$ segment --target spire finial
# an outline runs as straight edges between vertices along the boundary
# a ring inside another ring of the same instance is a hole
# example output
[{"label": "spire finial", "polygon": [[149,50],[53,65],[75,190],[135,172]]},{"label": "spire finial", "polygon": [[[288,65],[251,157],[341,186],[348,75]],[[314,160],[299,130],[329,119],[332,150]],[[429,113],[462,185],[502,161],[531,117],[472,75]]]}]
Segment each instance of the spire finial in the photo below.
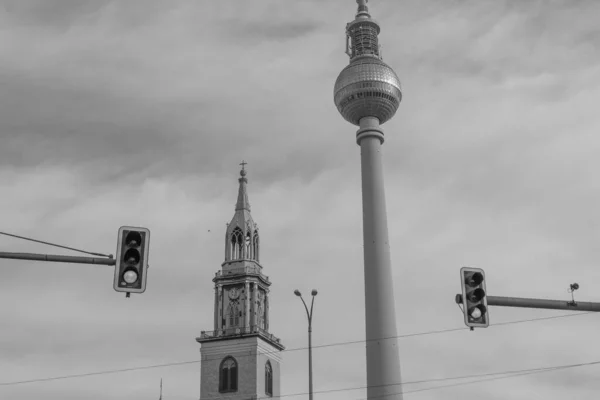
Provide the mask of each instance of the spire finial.
[{"label": "spire finial", "polygon": [[159,400],[162,400],[162,379],[161,377],[160,388],[160,395]]},{"label": "spire finial", "polygon": [[246,162],[244,160],[239,165],[243,166],[240,172],[240,177],[238,180],[240,184],[239,188],[238,199],[236,205],[236,211],[245,209],[250,211],[250,206],[246,189],[247,180],[246,176],[247,172],[245,169]]},{"label": "spire finial", "polygon": [[239,165],[243,166],[242,167],[242,171],[241,169],[240,174],[242,177],[246,175],[245,166],[246,165],[248,164],[243,160],[242,161]]}]

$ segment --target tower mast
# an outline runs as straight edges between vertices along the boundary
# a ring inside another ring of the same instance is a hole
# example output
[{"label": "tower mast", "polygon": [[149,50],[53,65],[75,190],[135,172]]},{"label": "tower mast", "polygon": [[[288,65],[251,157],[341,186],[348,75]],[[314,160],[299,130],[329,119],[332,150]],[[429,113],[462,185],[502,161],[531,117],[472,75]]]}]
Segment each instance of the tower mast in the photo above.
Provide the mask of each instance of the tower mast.
[{"label": "tower mast", "polygon": [[400,82],[392,68],[382,61],[378,39],[381,26],[370,16],[367,4],[368,0],[357,0],[358,8],[355,19],[346,25],[346,52],[350,58],[350,64],[342,70],[336,81],[334,89],[334,101],[343,118],[359,127],[356,136],[356,140],[361,149],[364,261],[365,286],[367,399],[402,400],[400,365],[392,275],[388,233],[381,147],[384,141],[384,134],[380,125],[391,119],[397,110],[402,97]]}]

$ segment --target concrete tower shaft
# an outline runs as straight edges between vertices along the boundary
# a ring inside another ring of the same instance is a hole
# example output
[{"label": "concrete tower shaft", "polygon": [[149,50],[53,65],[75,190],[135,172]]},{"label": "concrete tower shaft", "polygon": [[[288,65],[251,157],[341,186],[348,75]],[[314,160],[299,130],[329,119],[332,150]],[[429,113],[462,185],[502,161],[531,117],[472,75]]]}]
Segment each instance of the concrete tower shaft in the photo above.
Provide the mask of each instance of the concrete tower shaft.
[{"label": "concrete tower shaft", "polygon": [[401,400],[401,373],[396,321],[395,303],[387,220],[382,154],[383,133],[376,117],[365,117],[360,120],[360,128],[357,133],[357,141],[361,149],[362,198],[363,208],[363,232],[365,288],[365,305],[367,377],[367,399],[378,399]]},{"label": "concrete tower shaft", "polygon": [[400,82],[393,69],[382,61],[377,35],[380,31],[379,24],[371,18],[367,5],[367,0],[357,0],[358,8],[355,20],[347,24],[346,31],[347,40],[346,51],[350,58],[350,63],[338,76],[334,90],[334,101],[341,115],[348,121],[360,127],[356,135],[357,143],[361,148],[361,160],[365,288],[367,384],[367,399],[402,400],[400,365],[391,261],[389,243],[381,147],[384,141],[381,125],[394,116],[402,97]]}]

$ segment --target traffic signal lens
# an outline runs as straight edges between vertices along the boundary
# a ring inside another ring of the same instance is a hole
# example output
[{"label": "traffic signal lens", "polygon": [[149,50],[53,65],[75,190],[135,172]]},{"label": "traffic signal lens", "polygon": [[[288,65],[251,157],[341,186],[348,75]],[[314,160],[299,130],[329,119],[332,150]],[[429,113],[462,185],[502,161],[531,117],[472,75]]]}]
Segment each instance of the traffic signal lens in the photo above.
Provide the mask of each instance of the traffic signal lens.
[{"label": "traffic signal lens", "polygon": [[468,286],[475,287],[479,285],[483,282],[484,279],[482,274],[478,272],[476,272],[466,278],[465,282]]},{"label": "traffic signal lens", "polygon": [[136,271],[132,270],[127,270],[123,275],[123,279],[127,284],[131,284],[137,281],[138,277],[138,275]]},{"label": "traffic signal lens", "polygon": [[137,247],[141,245],[142,239],[140,232],[134,231],[132,231],[128,233],[126,237],[125,242],[128,247]]},{"label": "traffic signal lens", "polygon": [[138,250],[134,249],[129,249],[125,254],[123,260],[124,258],[124,261],[130,264],[135,264],[139,263],[140,259],[140,254]]},{"label": "traffic signal lens", "polygon": [[476,320],[481,318],[486,312],[486,307],[483,305],[479,305],[469,309],[469,317]]},{"label": "traffic signal lens", "polygon": [[478,288],[468,294],[468,301],[473,302],[478,302],[482,300],[485,296],[485,292],[482,288]]}]

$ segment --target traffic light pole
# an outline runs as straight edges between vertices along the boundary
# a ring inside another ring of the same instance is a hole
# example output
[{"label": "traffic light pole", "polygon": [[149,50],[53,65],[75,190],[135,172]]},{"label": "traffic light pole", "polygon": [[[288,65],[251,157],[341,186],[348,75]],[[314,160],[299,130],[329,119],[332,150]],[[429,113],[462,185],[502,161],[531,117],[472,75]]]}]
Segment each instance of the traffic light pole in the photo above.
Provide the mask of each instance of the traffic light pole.
[{"label": "traffic light pole", "polygon": [[119,228],[116,257],[99,253],[88,252],[20,236],[1,232],[1,234],[85,253],[98,257],[90,257],[25,253],[0,252],[0,259],[9,259],[38,261],[115,266],[115,275],[113,287],[118,292],[125,292],[128,299],[131,293],[142,293],[146,290],[147,269],[149,268],[148,261],[150,230],[146,228],[123,226]]},{"label": "traffic light pole", "polygon": [[[525,308],[550,309],[576,311],[600,312],[600,303],[594,302],[581,302],[557,300],[538,299],[510,297],[494,296],[487,296],[487,305],[491,306],[514,307]],[[462,294],[457,294],[455,300],[457,304],[463,304]]]},{"label": "traffic light pole", "polygon": [[112,258],[106,258],[84,257],[76,256],[54,255],[27,253],[22,253],[0,252],[0,258],[7,259],[32,260],[35,261],[61,262],[68,263],[91,264],[112,266],[116,265],[116,260]]}]

